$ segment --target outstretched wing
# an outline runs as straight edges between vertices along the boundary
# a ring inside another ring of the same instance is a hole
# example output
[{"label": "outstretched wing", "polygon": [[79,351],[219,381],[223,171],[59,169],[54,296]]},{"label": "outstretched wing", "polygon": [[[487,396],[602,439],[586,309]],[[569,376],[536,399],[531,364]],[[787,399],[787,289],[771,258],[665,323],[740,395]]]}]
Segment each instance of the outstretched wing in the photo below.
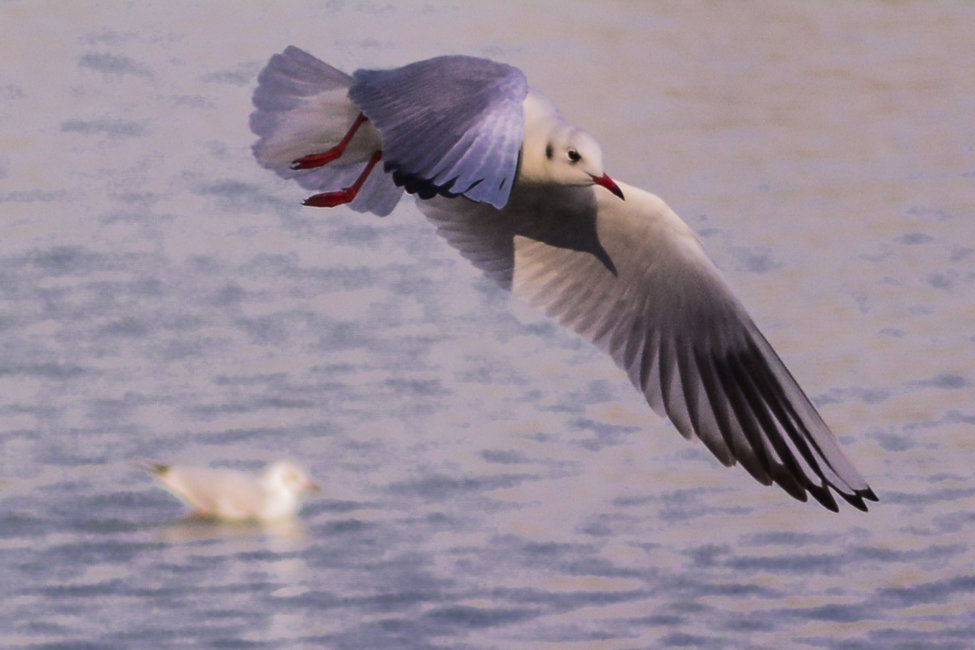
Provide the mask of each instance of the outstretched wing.
[{"label": "outstretched wing", "polygon": [[457,198],[438,198],[417,203],[449,243],[496,281],[608,352],[659,415],[668,417],[685,437],[698,437],[725,466],[740,462],[754,478],[766,485],[774,482],[803,502],[809,493],[830,510],[838,510],[831,488],[858,509],[867,510],[864,500],[876,500],[875,495],[841,450],[831,431],[710,262],[693,233],[658,197],[622,184],[625,202],[597,189],[548,186],[518,186],[503,211]]},{"label": "outstretched wing", "polygon": [[518,157],[524,134],[523,101],[529,89],[524,76],[517,68],[487,60],[465,56],[441,56],[389,70],[358,70],[348,95],[382,134],[384,164],[397,183],[423,199],[439,194],[449,196],[459,195],[500,208],[507,202],[518,166]]}]

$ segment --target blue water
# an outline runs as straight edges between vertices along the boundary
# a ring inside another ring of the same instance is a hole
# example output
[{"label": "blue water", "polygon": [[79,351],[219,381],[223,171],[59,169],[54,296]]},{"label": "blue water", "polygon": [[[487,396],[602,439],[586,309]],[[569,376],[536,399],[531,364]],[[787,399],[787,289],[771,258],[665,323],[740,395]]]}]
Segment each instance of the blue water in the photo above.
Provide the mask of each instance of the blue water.
[{"label": "blue water", "polygon": [[[975,405],[975,75],[975,7],[965,2],[532,3],[530,7],[465,3],[162,3],[0,3],[0,292],[0,646],[14,648],[968,648],[975,636]],[[757,484],[738,468],[726,469],[655,416],[606,357],[499,291],[440,240],[409,199],[387,218],[299,206],[306,193],[256,166],[249,153],[250,94],[266,57],[293,43],[344,69],[395,65],[446,52],[486,55],[518,65],[575,122],[597,135],[611,175],[660,194],[691,224],[882,500],[868,513],[827,511]],[[300,461],[323,487],[293,524],[263,528],[198,523],[132,464],[138,458],[254,469],[281,456]]]}]

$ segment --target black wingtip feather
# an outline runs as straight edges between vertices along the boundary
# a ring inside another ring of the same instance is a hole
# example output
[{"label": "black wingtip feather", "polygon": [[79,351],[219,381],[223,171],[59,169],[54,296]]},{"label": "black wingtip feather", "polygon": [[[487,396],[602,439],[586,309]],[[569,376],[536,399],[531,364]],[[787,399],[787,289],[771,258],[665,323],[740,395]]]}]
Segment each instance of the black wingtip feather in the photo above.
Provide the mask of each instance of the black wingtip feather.
[{"label": "black wingtip feather", "polygon": [[[773,476],[775,483],[792,496],[803,502],[807,501],[806,492],[813,484],[803,479],[805,475],[789,448],[775,433],[776,427],[760,389],[754,381],[753,375],[747,371],[749,365],[746,359],[734,359],[728,366],[732,376],[729,387],[743,394],[745,402],[749,405],[761,431],[772,432],[765,436],[780,461],[773,464],[766,456],[766,461],[770,465],[769,470]],[[761,444],[761,440],[757,439],[753,444]]]},{"label": "black wingtip feather", "polygon": [[[809,486],[808,490],[812,497],[827,509],[833,512],[839,512],[839,507],[832,493],[826,485],[821,485],[817,486]],[[845,496],[841,492],[841,496]]]},{"label": "black wingtip feather", "polygon": [[[700,350],[694,350],[695,363],[707,397],[707,405],[729,448],[735,447],[729,408],[734,411],[739,423],[739,428],[752,448],[753,459],[741,453],[736,454],[740,463],[750,475],[764,485],[770,485],[774,482],[780,483],[775,477],[777,468],[773,466],[760,442],[756,438],[754,429],[757,425],[741,404],[735,404],[739,399],[732,399],[731,393],[720,387],[726,385],[724,373],[718,367],[720,362]],[[797,498],[804,494],[804,490],[794,480],[789,484],[779,484],[793,496]],[[727,399],[722,399],[723,394]]]},{"label": "black wingtip feather", "polygon": [[857,491],[851,495],[843,493],[839,493],[846,501],[854,507],[864,512],[868,512],[868,507],[865,501],[879,502],[879,500],[871,488],[868,487]]},{"label": "black wingtip feather", "polygon": [[137,460],[135,463],[139,468],[153,475],[162,476],[169,472],[171,468],[169,465],[154,461],[148,460]]}]

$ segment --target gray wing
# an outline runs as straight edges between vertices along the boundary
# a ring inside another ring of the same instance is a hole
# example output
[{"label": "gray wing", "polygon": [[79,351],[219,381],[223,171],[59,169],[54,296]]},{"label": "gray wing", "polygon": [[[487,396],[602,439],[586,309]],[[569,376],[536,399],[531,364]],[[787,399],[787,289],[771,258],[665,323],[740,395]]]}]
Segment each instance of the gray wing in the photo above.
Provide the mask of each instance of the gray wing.
[{"label": "gray wing", "polygon": [[597,189],[560,187],[516,188],[506,208],[500,211],[459,199],[438,198],[417,203],[449,243],[496,281],[608,352],[659,415],[668,417],[685,437],[698,437],[725,466],[740,462],[754,478],[766,485],[775,482],[796,498],[805,502],[807,492],[827,508],[839,510],[829,487],[861,511],[875,495],[841,450],[833,434],[717,272],[692,232],[659,198],[624,184],[625,202]]},{"label": "gray wing", "polygon": [[202,514],[228,518],[247,518],[255,516],[260,512],[264,504],[265,495],[259,480],[254,477],[231,470],[203,467],[171,466],[160,472],[152,472],[162,485],[175,496]]},{"label": "gray wing", "polygon": [[464,56],[443,56],[388,70],[358,70],[348,95],[382,134],[384,164],[396,183],[424,199],[439,194],[450,196],[460,195],[501,208],[507,202],[518,166],[518,157],[524,134],[523,102],[529,90],[524,76],[517,68],[487,60]]}]

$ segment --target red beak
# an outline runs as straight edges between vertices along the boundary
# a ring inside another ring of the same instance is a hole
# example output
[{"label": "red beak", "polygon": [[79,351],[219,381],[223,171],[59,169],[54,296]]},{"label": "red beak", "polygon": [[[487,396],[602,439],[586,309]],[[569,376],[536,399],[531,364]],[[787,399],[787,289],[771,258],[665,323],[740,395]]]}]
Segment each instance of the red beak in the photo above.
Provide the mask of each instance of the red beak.
[{"label": "red beak", "polygon": [[625,200],[623,193],[617,185],[605,172],[604,175],[600,177],[595,176],[590,174],[595,184],[603,186],[605,188],[622,200]]}]

